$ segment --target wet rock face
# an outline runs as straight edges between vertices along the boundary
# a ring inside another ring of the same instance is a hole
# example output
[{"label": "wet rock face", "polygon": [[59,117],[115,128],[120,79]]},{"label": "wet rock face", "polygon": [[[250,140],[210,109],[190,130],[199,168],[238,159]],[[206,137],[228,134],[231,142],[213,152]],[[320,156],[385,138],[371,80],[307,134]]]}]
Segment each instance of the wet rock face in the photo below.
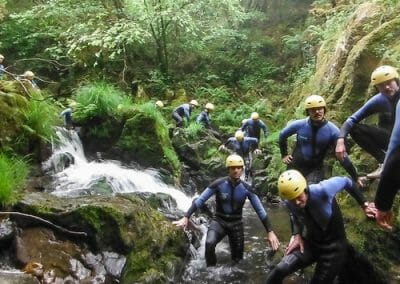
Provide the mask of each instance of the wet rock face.
[{"label": "wet rock face", "polygon": [[[125,257],[114,252],[103,252],[96,254],[90,251],[86,245],[82,243],[75,243],[56,234],[49,229],[43,228],[30,228],[22,230],[16,238],[15,245],[15,254],[16,262],[23,267],[25,272],[34,276],[39,279],[43,279],[50,281],[57,279],[70,279],[74,283],[81,283],[81,281],[90,281],[87,283],[103,283],[107,280],[111,282],[119,278],[126,261]],[[40,266],[40,273],[34,268]]]}]

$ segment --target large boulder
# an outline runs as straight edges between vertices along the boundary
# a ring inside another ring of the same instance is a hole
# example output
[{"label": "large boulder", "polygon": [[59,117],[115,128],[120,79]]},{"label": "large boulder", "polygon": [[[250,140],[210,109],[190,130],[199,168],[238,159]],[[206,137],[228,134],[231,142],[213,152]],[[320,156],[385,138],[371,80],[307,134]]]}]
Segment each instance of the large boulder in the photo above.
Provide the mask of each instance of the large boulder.
[{"label": "large boulder", "polygon": [[[49,194],[41,193],[32,193],[26,195],[15,207],[18,211],[38,216],[70,231],[87,233],[87,237],[63,231],[53,226],[49,227],[67,238],[86,244],[94,253],[101,252],[117,253],[126,256],[126,263],[121,278],[121,283],[133,283],[137,281],[141,283],[146,283],[146,278],[157,279],[161,282],[174,277],[175,272],[174,268],[181,262],[180,258],[186,250],[182,246],[185,242],[184,234],[178,230],[156,210],[151,208],[145,201],[134,195],[120,195],[112,197],[101,197],[59,198]],[[36,260],[35,252],[31,250],[22,254],[25,262]],[[69,259],[75,258],[84,264],[84,260],[80,259],[75,247]],[[22,220],[17,220],[20,226],[27,222],[26,217]],[[58,266],[64,270],[66,265],[70,267],[70,263]],[[30,222],[29,226],[41,224],[36,222]],[[70,243],[70,247],[77,246]],[[53,254],[58,255],[54,250]]]},{"label": "large boulder", "polygon": [[170,140],[168,126],[158,110],[152,104],[148,104],[136,107],[130,112],[130,116],[125,122],[120,138],[113,149],[122,155],[124,160],[133,160],[146,167],[164,168],[172,172],[175,178],[179,179],[181,170],[181,165]]}]

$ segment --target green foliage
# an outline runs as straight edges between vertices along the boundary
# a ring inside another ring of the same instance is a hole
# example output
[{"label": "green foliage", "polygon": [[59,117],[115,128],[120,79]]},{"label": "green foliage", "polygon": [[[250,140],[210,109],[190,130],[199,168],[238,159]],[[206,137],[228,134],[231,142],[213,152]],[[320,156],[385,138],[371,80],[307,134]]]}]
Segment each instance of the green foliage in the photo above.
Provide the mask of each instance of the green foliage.
[{"label": "green foliage", "polygon": [[121,91],[112,85],[104,82],[93,82],[79,88],[74,94],[76,102],[78,103],[78,108],[74,113],[74,117],[79,120],[88,120],[96,117],[111,116],[115,115],[118,109],[133,105],[129,97],[128,97]]},{"label": "green foliage", "polygon": [[225,87],[218,87],[214,88],[210,87],[209,88],[205,87],[201,87],[195,90],[195,97],[197,98],[201,98],[206,99],[206,100],[215,104],[225,104],[233,101],[228,89]]},{"label": "green foliage", "polygon": [[200,124],[196,122],[190,122],[188,126],[184,128],[184,131],[188,138],[193,141],[194,140],[198,140],[200,137],[203,130],[203,126]]},{"label": "green foliage", "polygon": [[24,185],[29,171],[29,167],[27,161],[19,158],[11,157],[3,153],[0,153],[0,205],[4,206],[13,204],[17,200],[18,196],[18,192]]},{"label": "green foliage", "polygon": [[57,123],[58,119],[57,109],[54,104],[50,102],[43,99],[40,95],[36,94],[29,100],[27,106],[22,111],[24,117],[23,122],[22,128],[22,132],[16,140],[20,143],[30,143],[29,140],[42,140],[50,143],[52,137],[54,137],[54,127]]}]

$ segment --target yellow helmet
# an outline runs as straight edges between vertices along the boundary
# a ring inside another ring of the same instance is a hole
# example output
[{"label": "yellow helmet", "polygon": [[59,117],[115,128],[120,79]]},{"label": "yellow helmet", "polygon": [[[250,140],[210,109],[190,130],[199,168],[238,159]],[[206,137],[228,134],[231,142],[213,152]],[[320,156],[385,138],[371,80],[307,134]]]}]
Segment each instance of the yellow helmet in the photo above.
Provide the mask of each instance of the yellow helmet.
[{"label": "yellow helmet", "polygon": [[33,72],[31,71],[25,71],[23,75],[25,78],[32,80],[35,76]]},{"label": "yellow helmet", "polygon": [[159,100],[155,102],[155,106],[159,108],[163,108],[164,106],[163,102]]},{"label": "yellow helmet", "polygon": [[244,132],[240,130],[239,130],[235,132],[235,137],[238,141],[242,141],[244,138]]},{"label": "yellow helmet", "polygon": [[259,114],[257,112],[253,112],[252,114],[251,112],[251,119],[256,120],[260,119],[259,118]]},{"label": "yellow helmet", "polygon": [[195,106],[199,106],[199,104],[196,100],[192,100],[191,99],[190,104]]},{"label": "yellow helmet", "polygon": [[374,86],[383,82],[393,79],[398,79],[399,77],[399,75],[395,67],[384,65],[377,68],[372,72],[371,77],[371,82]]},{"label": "yellow helmet", "polygon": [[242,157],[236,154],[232,154],[227,157],[226,162],[225,164],[227,168],[231,167],[235,167],[239,166],[243,167],[244,165],[244,161]]},{"label": "yellow helmet", "polygon": [[307,97],[304,104],[305,105],[305,109],[315,108],[320,107],[326,107],[326,103],[324,99],[321,96],[317,95],[312,95],[308,97]]},{"label": "yellow helmet", "polygon": [[305,190],[307,186],[307,184],[306,180],[302,174],[299,171],[295,170],[287,170],[280,175],[278,181],[278,188],[280,196],[284,199],[291,200],[295,199],[296,198],[302,194]]},{"label": "yellow helmet", "polygon": [[4,59],[4,57],[1,53],[0,56],[0,60]]},{"label": "yellow helmet", "polygon": [[214,110],[215,108],[214,104],[210,103],[207,103],[205,106],[206,109],[210,111]]}]

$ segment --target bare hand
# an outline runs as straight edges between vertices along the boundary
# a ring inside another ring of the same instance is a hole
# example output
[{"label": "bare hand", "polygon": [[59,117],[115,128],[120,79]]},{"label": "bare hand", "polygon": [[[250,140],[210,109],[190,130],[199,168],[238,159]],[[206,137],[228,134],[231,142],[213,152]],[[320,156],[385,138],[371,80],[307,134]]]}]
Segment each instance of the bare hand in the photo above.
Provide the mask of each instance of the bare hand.
[{"label": "bare hand", "polygon": [[368,180],[366,176],[361,176],[363,177],[358,177],[357,182],[357,183],[361,188],[365,187],[367,180]]},{"label": "bare hand", "polygon": [[293,160],[293,156],[291,155],[287,155],[282,158],[283,163],[288,164],[290,164],[292,161]]},{"label": "bare hand", "polygon": [[376,221],[379,226],[386,230],[387,230],[391,231],[393,228],[393,215],[392,211],[381,211],[377,209],[376,217]]},{"label": "bare hand", "polygon": [[259,155],[263,152],[259,149],[255,149],[254,152],[255,155]]},{"label": "bare hand", "polygon": [[220,145],[222,146],[219,146],[218,150],[221,151],[226,151],[226,146],[224,145]]},{"label": "bare hand", "polygon": [[363,208],[365,215],[369,218],[375,218],[377,213],[377,210],[374,203],[372,202],[366,202],[366,206]]},{"label": "bare hand", "polygon": [[336,157],[339,161],[343,161],[346,155],[346,147],[343,138],[339,138],[337,141],[335,151]]},{"label": "bare hand", "polygon": [[279,248],[280,244],[280,243],[277,237],[273,231],[271,231],[267,233],[267,237],[266,238],[268,241],[273,251],[275,251]]},{"label": "bare hand", "polygon": [[181,218],[181,219],[177,221],[173,221],[172,224],[176,225],[177,227],[185,229],[187,228],[189,219],[186,217],[185,217]]},{"label": "bare hand", "polygon": [[291,237],[289,244],[285,251],[285,255],[287,255],[296,250],[297,249],[299,249],[302,254],[304,251],[304,242],[302,238],[299,234],[296,234]]}]

